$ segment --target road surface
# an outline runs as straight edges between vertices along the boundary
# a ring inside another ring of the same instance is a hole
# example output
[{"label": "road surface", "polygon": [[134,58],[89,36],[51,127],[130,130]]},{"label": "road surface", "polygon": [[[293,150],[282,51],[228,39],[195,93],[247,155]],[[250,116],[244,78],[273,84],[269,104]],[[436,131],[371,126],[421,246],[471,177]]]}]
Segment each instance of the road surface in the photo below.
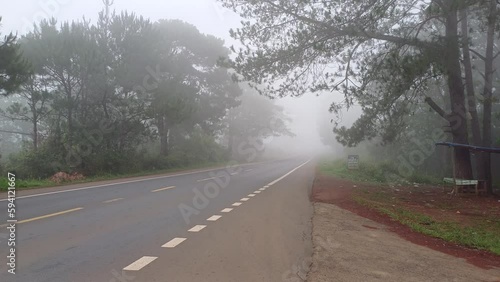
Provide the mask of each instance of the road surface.
[{"label": "road surface", "polygon": [[[17,198],[16,263],[16,275],[8,274],[7,258],[9,251],[7,244],[8,228],[3,224],[0,234],[0,281],[39,282],[75,281],[102,282],[206,281],[295,281],[296,264],[311,253],[310,240],[312,209],[308,196],[314,175],[312,163],[304,159],[289,159],[228,168],[127,180],[116,181],[111,184],[87,184],[73,187],[44,189],[20,193]],[[0,202],[0,211],[4,223],[7,219],[7,202],[3,193]]]}]

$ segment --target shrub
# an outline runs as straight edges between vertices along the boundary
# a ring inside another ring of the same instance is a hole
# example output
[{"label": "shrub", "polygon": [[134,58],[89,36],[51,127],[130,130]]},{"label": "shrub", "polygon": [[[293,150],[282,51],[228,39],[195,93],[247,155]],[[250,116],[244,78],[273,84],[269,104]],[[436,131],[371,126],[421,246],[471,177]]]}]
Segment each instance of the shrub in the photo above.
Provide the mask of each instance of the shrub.
[{"label": "shrub", "polygon": [[67,170],[67,168],[61,165],[59,153],[53,152],[46,147],[41,147],[36,151],[30,149],[26,149],[14,155],[11,155],[9,162],[9,169],[12,171],[16,171],[18,178],[28,179],[30,178],[34,179],[47,178],[53,175],[58,171]]},{"label": "shrub", "polygon": [[132,150],[123,151],[107,150],[97,151],[83,158],[81,166],[76,170],[80,171],[89,176],[100,175],[104,173],[113,174],[120,174],[136,172],[141,170],[141,159],[138,155],[138,153]]}]

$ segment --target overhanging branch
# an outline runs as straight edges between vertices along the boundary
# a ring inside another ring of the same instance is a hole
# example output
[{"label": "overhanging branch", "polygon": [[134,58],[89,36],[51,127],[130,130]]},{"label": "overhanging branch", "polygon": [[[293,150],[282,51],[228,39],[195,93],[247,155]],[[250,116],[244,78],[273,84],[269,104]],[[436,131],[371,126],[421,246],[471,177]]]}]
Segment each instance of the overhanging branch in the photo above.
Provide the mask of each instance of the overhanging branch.
[{"label": "overhanging branch", "polygon": [[426,103],[437,113],[443,118],[446,120],[447,120],[446,116],[446,112],[438,105],[437,105],[431,97],[426,97],[425,100]]}]

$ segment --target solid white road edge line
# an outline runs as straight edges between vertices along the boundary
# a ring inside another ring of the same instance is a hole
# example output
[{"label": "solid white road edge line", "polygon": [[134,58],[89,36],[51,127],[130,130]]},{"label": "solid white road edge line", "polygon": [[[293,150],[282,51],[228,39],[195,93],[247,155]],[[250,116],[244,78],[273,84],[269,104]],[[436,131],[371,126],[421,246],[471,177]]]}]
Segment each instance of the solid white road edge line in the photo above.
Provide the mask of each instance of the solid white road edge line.
[{"label": "solid white road edge line", "polygon": [[[268,184],[268,186],[271,186],[282,180],[297,170],[309,163],[312,159],[311,159],[297,167],[281,177]],[[264,187],[266,187],[265,185]]]},{"label": "solid white road edge line", "polygon": [[[43,196],[52,195],[56,194],[72,192],[86,190],[100,188],[111,186],[134,183],[147,181],[174,177],[194,174],[225,169],[225,167],[216,168],[196,171],[176,174],[148,178],[146,179],[142,179],[127,181],[113,183],[98,185],[79,188],[51,192],[29,195],[16,197],[16,199],[22,199]],[[258,163],[253,163],[238,165],[233,166],[238,167],[251,165],[255,165],[267,163],[271,162],[256,162]],[[8,198],[4,199],[0,199],[0,203],[8,200]],[[52,186],[48,188],[53,188]],[[273,162],[275,161],[270,161]]]}]

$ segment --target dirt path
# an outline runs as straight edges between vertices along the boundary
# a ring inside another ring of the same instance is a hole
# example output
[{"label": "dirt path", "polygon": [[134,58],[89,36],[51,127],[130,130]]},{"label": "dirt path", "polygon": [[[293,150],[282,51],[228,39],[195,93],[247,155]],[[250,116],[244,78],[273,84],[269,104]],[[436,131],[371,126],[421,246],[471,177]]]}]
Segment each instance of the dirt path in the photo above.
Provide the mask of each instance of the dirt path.
[{"label": "dirt path", "polygon": [[312,267],[307,280],[316,282],[329,281],[468,281],[500,281],[500,261],[498,257],[487,253],[452,245],[441,240],[428,237],[414,232],[402,225],[355,203],[349,196],[354,184],[345,180],[318,178],[315,182],[312,196],[314,201],[313,236],[314,251]]}]

